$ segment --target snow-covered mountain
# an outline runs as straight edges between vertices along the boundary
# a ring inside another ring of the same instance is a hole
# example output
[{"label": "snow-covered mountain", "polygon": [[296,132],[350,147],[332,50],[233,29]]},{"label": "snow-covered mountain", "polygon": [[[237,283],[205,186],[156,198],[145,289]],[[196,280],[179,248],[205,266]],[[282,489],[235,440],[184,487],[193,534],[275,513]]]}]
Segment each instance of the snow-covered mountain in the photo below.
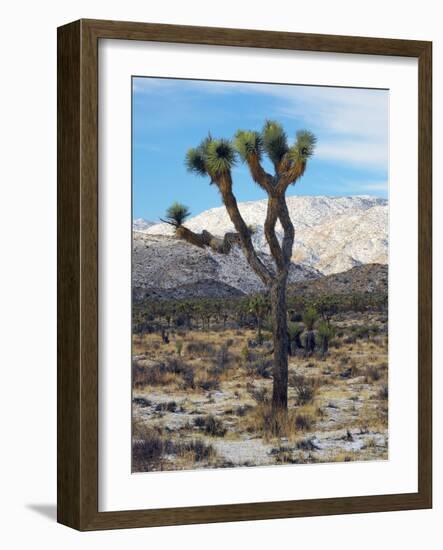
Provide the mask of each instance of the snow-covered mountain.
[{"label": "snow-covered mountain", "polygon": [[155,225],[155,222],[149,221],[142,218],[138,218],[133,221],[133,231],[145,231],[152,226]]},{"label": "snow-covered mountain", "polygon": [[[295,264],[316,270],[323,274],[328,274],[342,272],[355,266],[370,263],[386,264],[388,260],[388,204],[386,199],[368,196],[336,197],[314,196],[287,197],[288,209],[295,228],[295,239],[292,259]],[[221,206],[206,211],[188,220],[185,225],[196,233],[205,229],[215,235],[222,237],[226,232],[235,231],[225,208]],[[270,254],[263,230],[267,200],[239,203],[239,208],[247,224],[254,228],[253,240],[257,250],[264,254]],[[167,224],[159,223],[140,230],[146,237],[163,236],[173,237],[173,228]],[[282,236],[281,225],[277,224],[277,233]]]}]

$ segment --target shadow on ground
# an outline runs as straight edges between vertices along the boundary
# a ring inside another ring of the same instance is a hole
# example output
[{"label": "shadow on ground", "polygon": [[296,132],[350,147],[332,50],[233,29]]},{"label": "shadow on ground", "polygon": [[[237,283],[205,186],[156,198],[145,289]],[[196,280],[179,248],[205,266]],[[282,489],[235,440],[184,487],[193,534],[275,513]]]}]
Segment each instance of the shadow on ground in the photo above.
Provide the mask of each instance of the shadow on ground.
[{"label": "shadow on ground", "polygon": [[27,504],[25,507],[39,514],[44,517],[53,521],[56,521],[57,515],[57,508],[55,504]]}]

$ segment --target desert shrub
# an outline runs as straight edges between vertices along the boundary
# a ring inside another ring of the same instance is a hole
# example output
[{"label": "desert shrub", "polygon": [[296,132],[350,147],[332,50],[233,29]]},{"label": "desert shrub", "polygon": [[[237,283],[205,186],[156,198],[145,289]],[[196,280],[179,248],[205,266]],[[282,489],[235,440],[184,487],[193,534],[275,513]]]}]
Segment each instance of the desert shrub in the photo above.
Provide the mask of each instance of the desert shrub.
[{"label": "desert shrub", "polygon": [[185,386],[190,386],[186,381],[191,381],[193,377],[193,367],[187,364],[179,357],[173,357],[167,359],[163,362],[152,363],[151,365],[140,365],[134,362],[133,371],[133,383],[134,387],[141,387],[147,385],[164,385],[166,381],[171,379],[172,376],[180,376],[183,378]]},{"label": "desert shrub", "polygon": [[301,338],[300,337],[303,330],[303,326],[301,323],[289,322],[288,325],[288,335],[290,344],[291,354],[295,354],[297,349],[302,348]]},{"label": "desert shrub", "polygon": [[169,402],[158,403],[155,409],[157,411],[175,412],[177,409],[177,403],[174,401],[167,401]]},{"label": "desert shrub", "polygon": [[214,361],[214,365],[211,370],[211,375],[216,377],[219,376],[225,372],[229,366],[232,359],[232,354],[228,350],[228,346],[224,343],[219,349],[216,354],[215,360]]},{"label": "desert shrub", "polygon": [[379,333],[379,329],[378,325],[372,324],[374,325],[362,325],[357,327],[353,327],[352,330],[356,338],[364,339],[368,339],[370,337],[378,334]]},{"label": "desert shrub", "polygon": [[306,439],[299,440],[296,444],[296,448],[300,450],[309,451],[313,451],[317,449],[317,447],[314,443],[312,439],[313,438],[304,438]]},{"label": "desert shrub", "polygon": [[294,420],[295,426],[297,430],[304,431],[311,429],[312,425],[312,419],[309,415],[301,414],[297,414]]},{"label": "desert shrub", "polygon": [[160,470],[164,469],[164,464],[163,459],[165,455],[188,456],[192,461],[199,462],[210,459],[216,455],[213,447],[200,440],[195,440],[183,442],[163,438],[156,432],[152,430],[144,430],[143,439],[133,439],[132,451],[133,471],[145,471]]},{"label": "desert shrub", "polygon": [[272,375],[273,361],[264,357],[260,357],[252,362],[248,363],[248,370],[250,374],[258,375],[263,378],[269,379]]},{"label": "desert shrub", "polygon": [[203,430],[206,434],[219,437],[223,437],[225,435],[226,431],[221,420],[211,415],[204,417],[197,417],[194,421],[194,425],[199,428]]},{"label": "desert shrub", "polygon": [[150,400],[143,397],[134,397],[132,401],[133,401],[133,403],[138,405],[142,407],[148,407],[152,404]]},{"label": "desert shrub", "polygon": [[380,389],[378,393],[378,398],[382,400],[387,400],[388,398],[389,393],[388,390],[388,386],[387,384],[383,384]]},{"label": "desert shrub", "polygon": [[244,346],[241,350],[240,354],[241,358],[243,364],[246,364],[250,362],[252,355],[252,353],[247,346]]},{"label": "desert shrub", "polygon": [[252,384],[248,384],[247,389],[248,392],[253,399],[259,404],[267,403],[269,400],[268,392],[266,388],[255,388]]},{"label": "desert shrub", "polygon": [[183,383],[184,389],[190,388],[193,389],[195,388],[195,374],[193,369],[189,367],[189,369],[182,373]]},{"label": "desert shrub", "polygon": [[302,321],[303,319],[303,317],[301,313],[299,312],[292,312],[290,315],[290,321],[296,323],[298,323]]},{"label": "desert shrub", "polygon": [[162,469],[162,456],[170,452],[173,445],[170,440],[163,440],[161,436],[160,430],[151,428],[139,423],[134,423],[133,428],[132,455],[133,471],[148,471],[154,469]]},{"label": "desert shrub", "polygon": [[148,366],[141,366],[137,363],[134,363],[133,368],[133,383],[134,387],[141,387],[147,385],[159,385],[164,383],[167,372],[166,368],[164,363],[158,362]]},{"label": "desert shrub", "polygon": [[206,377],[199,379],[196,383],[196,385],[201,389],[205,391],[211,391],[218,390],[220,386],[220,381],[215,377],[213,378]]},{"label": "desert shrub", "polygon": [[196,440],[181,444],[180,453],[189,452],[193,453],[195,462],[199,462],[210,459],[215,453],[213,446],[209,445],[204,442],[200,440]]},{"label": "desert shrub", "polygon": [[175,344],[177,355],[181,356],[183,348],[183,341],[179,340],[178,339],[175,343]]},{"label": "desert shrub", "polygon": [[370,365],[366,367],[364,372],[365,380],[366,383],[370,383],[372,381],[377,381],[380,379],[381,375],[379,371],[376,366]]},{"label": "desert shrub", "polygon": [[303,322],[305,326],[307,331],[312,331],[314,327],[314,325],[318,317],[318,315],[316,309],[312,307],[308,307],[310,308],[307,308],[303,315]]},{"label": "desert shrub", "polygon": [[235,414],[237,416],[242,417],[246,415],[248,411],[249,411],[253,408],[249,405],[242,405],[233,410],[233,414]]},{"label": "desert shrub", "polygon": [[133,441],[132,450],[133,467],[135,471],[148,471],[159,462],[162,456],[164,447],[163,441],[157,434],[153,433],[150,437],[142,440],[137,440]]},{"label": "desert shrub", "polygon": [[321,321],[318,326],[317,334],[321,348],[321,352],[323,356],[328,353],[329,344],[330,340],[334,337],[335,333],[334,327],[324,321]]},{"label": "desert shrub", "polygon": [[186,353],[189,355],[197,355],[212,356],[216,353],[213,345],[209,343],[200,341],[196,341],[194,342],[188,342],[186,349]]},{"label": "desert shrub", "polygon": [[316,391],[316,384],[313,379],[308,378],[302,375],[292,375],[289,382],[294,389],[296,394],[296,401],[298,405],[302,405],[307,404],[313,401]]}]

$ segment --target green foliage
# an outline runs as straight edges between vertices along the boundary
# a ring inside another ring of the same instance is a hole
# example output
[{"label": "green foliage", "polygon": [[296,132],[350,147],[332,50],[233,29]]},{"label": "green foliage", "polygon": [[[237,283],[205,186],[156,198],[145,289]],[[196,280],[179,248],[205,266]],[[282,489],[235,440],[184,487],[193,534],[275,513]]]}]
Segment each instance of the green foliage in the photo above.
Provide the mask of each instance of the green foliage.
[{"label": "green foliage", "polygon": [[183,341],[181,340],[177,340],[175,343],[175,344],[177,355],[181,356],[183,348]]},{"label": "green foliage", "polygon": [[[237,130],[233,142],[226,139],[213,139],[210,134],[202,141],[198,147],[189,149],[186,155],[185,164],[189,171],[201,176],[209,175],[212,184],[218,178],[228,173],[236,163],[237,154],[243,162],[250,162],[252,155],[260,162],[265,152],[273,164],[277,175],[281,161],[285,160],[285,167],[293,168],[296,163],[305,162],[313,154],[316,141],[315,135],[305,129],[297,132],[294,145],[289,148],[286,134],[281,124],[272,120],[267,120],[261,132],[250,130]],[[303,163],[302,169],[299,174],[303,173],[304,167]],[[295,171],[294,180],[298,177]]]},{"label": "green foliage", "polygon": [[267,120],[262,131],[263,147],[270,159],[275,165],[279,163],[288,150],[287,137],[283,128],[277,121]]},{"label": "green foliage", "polygon": [[297,132],[295,145],[290,148],[288,152],[288,159],[293,162],[304,162],[314,154],[315,147],[317,140],[316,136],[311,132],[307,130],[301,130]]},{"label": "green foliage", "polygon": [[190,148],[186,154],[185,163],[187,170],[201,176],[205,176],[207,173],[205,161],[205,156],[200,148]]},{"label": "green foliage", "polygon": [[321,342],[325,339],[328,341],[334,337],[335,335],[335,328],[331,325],[324,321],[320,321],[318,325],[317,330],[318,337],[319,337]]},{"label": "green foliage", "polygon": [[307,308],[303,315],[303,322],[305,326],[308,331],[312,331],[315,323],[318,318],[317,310],[313,307],[308,307],[310,308]]},{"label": "green foliage", "polygon": [[289,322],[288,323],[288,331],[290,339],[293,340],[303,332],[303,325],[299,323]]},{"label": "green foliage", "polygon": [[339,301],[337,296],[331,295],[324,295],[315,300],[315,307],[324,320],[329,320],[332,316],[338,312],[339,308]]},{"label": "green foliage", "polygon": [[257,294],[249,299],[249,310],[255,317],[259,319],[263,319],[267,312],[268,312],[269,308],[268,302],[262,294]]},{"label": "green foliage", "polygon": [[254,131],[250,131],[238,130],[235,136],[234,142],[234,146],[243,161],[247,160],[249,156],[253,154],[257,156],[260,161],[263,151],[263,141],[262,137],[259,132]]},{"label": "green foliage", "polygon": [[176,227],[180,227],[184,222],[191,214],[191,213],[188,207],[178,202],[174,202],[166,211],[166,218],[164,221]]},{"label": "green foliage", "polygon": [[230,141],[225,139],[221,139],[219,140],[212,140],[207,144],[206,159],[206,165],[209,175],[222,175],[228,173],[236,163],[236,153]]}]

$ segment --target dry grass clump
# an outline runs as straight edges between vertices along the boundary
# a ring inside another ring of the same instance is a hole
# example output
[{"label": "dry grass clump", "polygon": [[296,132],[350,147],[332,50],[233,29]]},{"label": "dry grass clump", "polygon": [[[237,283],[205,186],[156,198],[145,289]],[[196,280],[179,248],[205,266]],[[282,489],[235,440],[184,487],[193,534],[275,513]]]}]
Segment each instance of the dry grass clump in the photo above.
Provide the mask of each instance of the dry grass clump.
[{"label": "dry grass clump", "polygon": [[289,382],[290,386],[294,388],[296,396],[296,403],[299,405],[304,405],[313,402],[315,396],[317,392],[319,384],[319,378],[308,377],[301,375],[294,374],[290,377]]},{"label": "dry grass clump", "polygon": [[202,416],[198,417],[194,420],[194,425],[208,435],[219,437],[223,437],[227,431],[223,424],[221,420],[217,418],[212,415],[209,415],[205,417]]},{"label": "dry grass clump", "polygon": [[381,374],[379,370],[376,366],[372,365],[368,365],[365,369],[364,372],[365,382],[367,383],[374,382],[380,380],[381,376]]},{"label": "dry grass clump", "polygon": [[198,356],[196,357],[206,356],[206,357],[215,355],[215,350],[214,346],[210,343],[200,340],[196,341],[191,341],[187,343],[185,351],[186,355],[191,356]]},{"label": "dry grass clump", "polygon": [[187,464],[191,464],[197,462],[212,461],[216,458],[216,453],[212,446],[207,444],[203,441],[198,439],[187,441],[174,441],[173,439],[163,437],[160,429],[153,428],[143,425],[139,422],[134,425],[133,433],[132,454],[132,470],[138,472],[142,472],[155,471],[169,469],[177,469],[169,459],[174,456],[180,459],[184,459]]},{"label": "dry grass clump", "polygon": [[146,386],[163,386],[172,383],[179,383],[179,377],[182,381],[182,385],[186,387],[192,387],[194,380],[194,371],[192,366],[187,364],[179,357],[166,358],[164,361],[155,362],[146,365],[144,362],[134,362],[133,367],[133,387],[138,388]]}]

